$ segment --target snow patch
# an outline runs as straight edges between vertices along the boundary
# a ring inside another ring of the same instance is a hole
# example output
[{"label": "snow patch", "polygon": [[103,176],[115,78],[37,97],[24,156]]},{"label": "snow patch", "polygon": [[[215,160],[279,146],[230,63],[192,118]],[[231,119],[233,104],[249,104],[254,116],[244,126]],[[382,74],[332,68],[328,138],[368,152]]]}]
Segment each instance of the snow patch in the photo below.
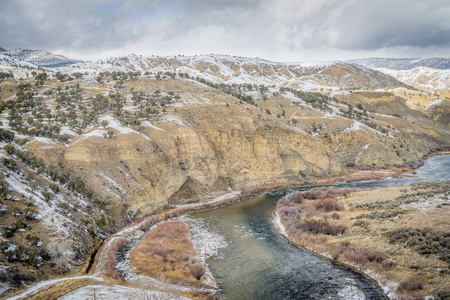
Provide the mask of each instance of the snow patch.
[{"label": "snow patch", "polygon": [[191,218],[187,216],[182,216],[177,219],[187,224],[191,232],[191,236],[190,238],[196,248],[198,249],[201,260],[205,263],[207,259],[212,257],[223,258],[221,250],[229,246],[224,236],[208,231],[208,227],[204,219]]},{"label": "snow patch", "polygon": [[183,297],[168,293],[164,292],[156,291],[152,291],[145,289],[127,287],[116,285],[111,286],[99,285],[93,285],[80,288],[65,295],[57,299],[60,300],[88,300],[93,299],[95,293],[95,299],[101,300],[122,299],[127,299],[131,300],[138,299],[177,299],[182,300],[190,298]]},{"label": "snow patch", "polygon": [[338,291],[337,295],[338,299],[347,300],[354,300],[367,299],[365,296],[364,292],[359,289],[356,285],[355,281],[352,279],[348,278],[349,279],[346,279],[347,283],[344,287],[344,288]]},{"label": "snow patch", "polygon": [[369,148],[370,144],[371,143],[367,144],[366,144],[358,154],[356,157],[355,162],[357,163],[359,158],[362,154],[363,152]]}]

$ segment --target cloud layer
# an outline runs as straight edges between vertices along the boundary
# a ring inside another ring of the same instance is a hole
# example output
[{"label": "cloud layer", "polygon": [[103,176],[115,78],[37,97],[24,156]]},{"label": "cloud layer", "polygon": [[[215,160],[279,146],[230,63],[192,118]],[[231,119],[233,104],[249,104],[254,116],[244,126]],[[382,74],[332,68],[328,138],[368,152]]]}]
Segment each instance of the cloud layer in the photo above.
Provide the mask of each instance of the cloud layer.
[{"label": "cloud layer", "polygon": [[450,48],[450,5],[448,0],[430,0],[426,1],[408,0],[241,0],[115,0],[111,1],[103,0],[44,0],[40,1],[20,0],[1,0],[0,5],[0,46],[8,49],[21,48],[45,49],[87,59],[110,55],[118,55],[130,53],[167,55],[172,54],[183,54],[218,53],[261,57],[276,60],[321,60],[371,56],[448,56]]}]

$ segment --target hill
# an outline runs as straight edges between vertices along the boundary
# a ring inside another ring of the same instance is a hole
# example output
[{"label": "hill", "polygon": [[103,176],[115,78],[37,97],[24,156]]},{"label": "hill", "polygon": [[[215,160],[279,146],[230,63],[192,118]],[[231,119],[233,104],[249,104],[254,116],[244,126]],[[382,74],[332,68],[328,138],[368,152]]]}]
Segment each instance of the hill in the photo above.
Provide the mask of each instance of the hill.
[{"label": "hill", "polygon": [[450,69],[450,58],[368,58],[364,59],[359,59],[349,60],[345,62],[361,65],[365,67],[374,69],[378,68],[382,68],[394,70],[407,70],[412,69],[418,67],[426,67],[445,70]]}]

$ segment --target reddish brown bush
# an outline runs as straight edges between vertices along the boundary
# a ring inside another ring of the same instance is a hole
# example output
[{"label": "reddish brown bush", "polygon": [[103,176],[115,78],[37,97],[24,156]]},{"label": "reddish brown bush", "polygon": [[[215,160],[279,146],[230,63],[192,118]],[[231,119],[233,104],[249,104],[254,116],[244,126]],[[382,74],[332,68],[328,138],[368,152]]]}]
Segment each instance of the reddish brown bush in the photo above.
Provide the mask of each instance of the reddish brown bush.
[{"label": "reddish brown bush", "polygon": [[340,215],[338,213],[334,212],[331,216],[332,218],[336,220],[340,219]]},{"label": "reddish brown bush", "polygon": [[346,247],[342,246],[337,246],[339,247],[335,247],[331,248],[330,252],[331,258],[332,256],[333,260],[337,260],[342,253],[346,250]]},{"label": "reddish brown bush", "polygon": [[189,269],[191,274],[198,280],[202,279],[201,278],[205,273],[205,269],[203,265],[201,265],[198,261],[190,265]]},{"label": "reddish brown bush", "polygon": [[155,217],[151,217],[143,221],[139,224],[139,230],[144,231],[146,231],[152,226],[159,222],[159,220]]},{"label": "reddish brown bush", "polygon": [[367,173],[361,174],[351,174],[351,176],[343,179],[344,182],[347,183],[355,182],[359,181],[378,180],[388,176],[388,174],[384,173]]},{"label": "reddish brown bush", "polygon": [[409,279],[407,280],[401,281],[397,289],[398,291],[407,292],[419,290],[423,288],[423,284],[421,282],[414,280]]},{"label": "reddish brown bush", "polygon": [[382,263],[382,268],[386,270],[390,269],[396,266],[396,263],[394,261],[390,260],[383,260]]},{"label": "reddish brown bush", "polygon": [[315,208],[314,206],[310,205],[306,205],[301,208],[302,213],[303,211],[306,218],[312,218],[318,215],[319,213]]},{"label": "reddish brown bush", "polygon": [[116,258],[117,252],[124,246],[127,241],[127,239],[123,237],[119,237],[112,241],[109,247],[110,248],[105,248],[102,250],[106,251],[106,259],[104,265],[106,275],[107,275],[113,278],[119,278],[119,274],[117,272],[115,268],[117,263]]},{"label": "reddish brown bush", "polygon": [[302,193],[304,198],[312,200],[317,199],[334,198],[344,196],[355,190],[355,189],[348,188],[340,189],[342,188],[332,187],[320,187],[318,188],[313,188],[309,190]]},{"label": "reddish brown bush", "polygon": [[286,206],[282,206],[278,211],[282,218],[287,217],[296,217],[298,214],[299,216],[299,211],[298,207],[291,205],[284,205]]},{"label": "reddish brown bush", "polygon": [[308,191],[303,192],[303,197],[306,199],[310,199],[308,200],[315,199],[319,199],[322,194],[322,192],[318,189],[320,188],[314,188],[316,189],[311,189]]},{"label": "reddish brown bush", "polygon": [[326,198],[322,200],[319,200],[314,203],[316,210],[320,210],[326,212],[336,211],[340,211],[343,210],[343,206],[336,201],[335,199],[331,198]]},{"label": "reddish brown bush", "polygon": [[384,259],[382,254],[380,252],[376,251],[374,252],[366,252],[367,259],[371,262],[382,263]]},{"label": "reddish brown bush", "polygon": [[153,253],[156,255],[163,256],[161,257],[166,257],[174,251],[174,250],[168,247],[165,247],[155,246],[154,250],[153,248]]},{"label": "reddish brown bush", "polygon": [[298,191],[295,191],[290,194],[289,193],[288,198],[287,196],[289,202],[294,203],[302,203],[304,199],[302,193]]},{"label": "reddish brown bush", "polygon": [[305,232],[316,234],[340,235],[343,234],[348,229],[344,226],[340,225],[333,225],[329,223],[322,220],[306,219],[306,221],[305,219],[299,228]]},{"label": "reddish brown bush", "polygon": [[345,250],[343,254],[346,259],[350,261],[354,262],[360,265],[365,265],[363,264],[367,263],[367,256],[365,253],[355,250],[347,249],[349,250]]}]

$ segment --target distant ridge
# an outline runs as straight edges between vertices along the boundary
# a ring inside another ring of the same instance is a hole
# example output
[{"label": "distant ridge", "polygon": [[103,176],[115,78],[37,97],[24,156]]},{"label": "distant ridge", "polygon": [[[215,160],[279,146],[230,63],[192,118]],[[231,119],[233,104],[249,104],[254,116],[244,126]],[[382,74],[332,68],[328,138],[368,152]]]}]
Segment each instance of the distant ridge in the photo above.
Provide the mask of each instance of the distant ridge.
[{"label": "distant ridge", "polygon": [[42,67],[55,68],[68,66],[77,63],[81,62],[81,61],[68,58],[62,55],[54,54],[43,50],[39,50],[23,49],[22,48],[18,49],[5,51],[2,51],[2,54],[33,64]]},{"label": "distant ridge", "polygon": [[432,68],[445,70],[446,69],[450,69],[450,58],[438,58],[433,58],[369,58],[348,60],[345,62],[349,63],[361,65],[361,66],[374,69],[379,68],[383,68],[395,70],[407,70],[412,69],[418,67],[428,67]]},{"label": "distant ridge", "polygon": [[[162,56],[159,58],[168,59],[175,58],[179,60],[194,60],[203,57],[208,57],[214,61],[221,60],[229,60],[254,62],[266,64],[273,64],[289,66],[295,65],[302,68],[309,68],[313,67],[324,68],[340,62],[348,64],[353,64],[372,69],[409,70],[418,67],[427,67],[437,69],[446,70],[450,70],[450,58],[440,58],[436,57],[430,58],[378,58],[380,57],[345,60],[341,61],[305,62],[272,62],[264,59],[224,55],[209,54],[205,55],[186,56],[182,55],[178,56]],[[55,54],[42,50],[35,50],[19,48],[20,49],[8,50],[0,47],[0,53],[8,56],[40,67],[53,68],[66,67],[80,63],[85,63],[85,61],[77,60],[66,57],[62,55]],[[133,57],[140,58],[144,57],[147,58],[156,57],[151,55],[142,56],[132,55],[122,57],[112,58],[89,62],[95,64],[97,63],[106,64],[113,62],[114,65],[121,65],[120,59]]]}]

